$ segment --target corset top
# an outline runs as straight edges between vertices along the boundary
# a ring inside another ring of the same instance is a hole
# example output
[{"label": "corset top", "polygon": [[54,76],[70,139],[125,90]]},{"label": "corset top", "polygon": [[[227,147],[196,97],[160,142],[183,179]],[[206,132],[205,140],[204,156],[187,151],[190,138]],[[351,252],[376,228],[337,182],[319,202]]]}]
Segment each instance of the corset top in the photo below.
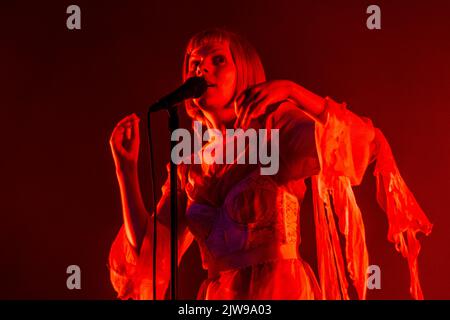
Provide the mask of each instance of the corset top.
[{"label": "corset top", "polygon": [[[287,187],[277,185],[275,181],[269,176],[260,175],[258,169],[234,185],[227,194],[221,206],[216,207],[192,201],[187,205],[186,216],[189,229],[199,244],[204,269],[217,268],[217,261],[230,261],[234,256],[236,261],[232,263],[222,263],[221,269],[243,266],[241,264],[253,264],[279,256],[280,250],[285,253],[287,247],[291,254],[281,254],[287,257],[295,257],[299,241],[299,202],[297,196],[289,192]],[[251,255],[250,259],[244,257]]]}]

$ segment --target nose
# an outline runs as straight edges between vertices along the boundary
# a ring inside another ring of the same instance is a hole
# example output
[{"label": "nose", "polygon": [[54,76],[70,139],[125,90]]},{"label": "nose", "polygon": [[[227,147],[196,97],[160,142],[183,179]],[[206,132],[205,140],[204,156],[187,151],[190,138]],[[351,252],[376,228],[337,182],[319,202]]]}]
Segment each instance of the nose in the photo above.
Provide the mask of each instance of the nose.
[{"label": "nose", "polygon": [[208,69],[206,67],[203,62],[199,64],[196,69],[196,76],[200,77],[201,76],[204,74],[208,73]]}]

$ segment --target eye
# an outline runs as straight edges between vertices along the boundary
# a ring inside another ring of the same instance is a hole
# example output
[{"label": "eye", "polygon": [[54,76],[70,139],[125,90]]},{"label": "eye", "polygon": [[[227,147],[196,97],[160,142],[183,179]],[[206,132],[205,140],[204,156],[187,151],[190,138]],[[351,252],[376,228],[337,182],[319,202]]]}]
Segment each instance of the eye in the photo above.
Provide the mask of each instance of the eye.
[{"label": "eye", "polygon": [[219,65],[225,63],[225,56],[223,55],[217,55],[213,57],[213,61],[214,65]]}]

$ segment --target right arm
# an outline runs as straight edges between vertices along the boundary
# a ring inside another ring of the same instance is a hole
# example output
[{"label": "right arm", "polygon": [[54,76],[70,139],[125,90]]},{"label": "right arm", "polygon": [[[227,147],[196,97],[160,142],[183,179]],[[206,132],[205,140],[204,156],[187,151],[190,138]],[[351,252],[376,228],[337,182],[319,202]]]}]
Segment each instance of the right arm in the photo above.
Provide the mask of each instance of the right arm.
[{"label": "right arm", "polygon": [[137,169],[140,140],[139,131],[139,118],[134,114],[124,118],[117,124],[112,133],[110,140],[110,144],[116,168],[116,175],[119,183],[125,232],[130,243],[138,253],[145,233],[145,229],[148,222],[149,215],[144,206],[140,189]]},{"label": "right arm", "polygon": [[[137,299],[152,299],[153,276],[153,227],[154,219],[145,208],[142,198],[138,176],[137,164],[139,145],[139,119],[134,114],[120,121],[112,133],[110,143],[116,167],[116,174],[118,179],[120,190],[124,223],[111,248],[109,259],[112,283],[120,298],[126,299],[130,298]],[[168,286],[170,275],[170,217],[169,178],[162,188],[163,194],[157,205],[157,229],[158,233],[157,262],[157,298],[162,300]],[[187,228],[184,217],[186,197],[179,189],[178,195],[179,201],[179,223],[178,236],[179,250],[178,263],[194,238]]]},{"label": "right arm", "polygon": [[140,252],[141,245],[146,231],[146,227],[150,219],[150,215],[144,205],[139,184],[137,169],[126,172],[117,171],[116,173],[120,189],[124,226],[127,238],[130,243],[137,252]]}]

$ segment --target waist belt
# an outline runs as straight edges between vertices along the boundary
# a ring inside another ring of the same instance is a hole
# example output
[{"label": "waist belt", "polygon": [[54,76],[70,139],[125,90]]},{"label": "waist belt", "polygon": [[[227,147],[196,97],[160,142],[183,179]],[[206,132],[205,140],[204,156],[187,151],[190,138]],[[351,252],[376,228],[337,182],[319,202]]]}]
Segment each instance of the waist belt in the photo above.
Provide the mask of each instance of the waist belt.
[{"label": "waist belt", "polygon": [[297,244],[276,244],[278,245],[262,246],[244,251],[240,251],[208,261],[208,277],[211,278],[216,277],[221,272],[233,269],[241,268],[261,263],[272,260],[283,259],[299,259]]}]

